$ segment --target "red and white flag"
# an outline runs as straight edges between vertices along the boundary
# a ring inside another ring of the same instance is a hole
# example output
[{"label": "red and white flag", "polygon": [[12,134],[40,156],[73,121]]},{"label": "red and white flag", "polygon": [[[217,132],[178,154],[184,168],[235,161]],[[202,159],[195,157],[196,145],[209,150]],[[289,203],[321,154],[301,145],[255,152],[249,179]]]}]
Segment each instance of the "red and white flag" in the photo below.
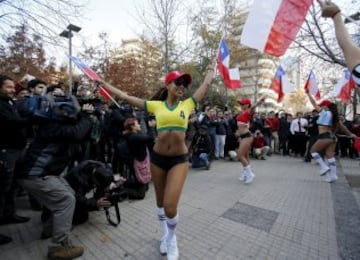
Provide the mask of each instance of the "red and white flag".
[{"label": "red and white flag", "polygon": [[321,98],[320,92],[319,90],[317,81],[315,75],[312,70],[311,70],[309,74],[308,78],[304,87],[306,93],[309,93],[317,99],[317,100]]},{"label": "red and white flag", "polygon": [[313,1],[314,0],[265,0],[255,0],[251,8],[242,32],[240,42],[242,44],[268,54],[278,57],[283,55],[296,36],[301,27],[309,8]]},{"label": "red and white flag", "polygon": [[355,87],[355,83],[351,74],[349,70],[345,70],[343,76],[342,76],[334,87],[334,96],[342,100],[345,104],[349,104],[351,99],[351,93],[352,91]]},{"label": "red and white flag", "polygon": [[217,68],[224,81],[225,86],[230,89],[236,89],[241,87],[240,77],[240,73],[238,68],[234,68],[230,69],[229,66],[230,61],[230,57],[228,48],[224,39],[221,39],[219,47],[218,56]]}]

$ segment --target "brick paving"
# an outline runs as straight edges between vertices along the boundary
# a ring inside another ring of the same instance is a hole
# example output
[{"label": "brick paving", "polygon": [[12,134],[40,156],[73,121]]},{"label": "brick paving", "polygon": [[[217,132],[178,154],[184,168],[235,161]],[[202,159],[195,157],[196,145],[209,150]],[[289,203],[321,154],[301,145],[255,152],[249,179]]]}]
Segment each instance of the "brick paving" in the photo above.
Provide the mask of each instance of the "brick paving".
[{"label": "brick paving", "polygon": [[[177,233],[181,259],[227,259],[292,259],[296,260],[307,259],[360,259],[360,244],[359,205],[356,201],[353,191],[347,183],[346,174],[355,174],[359,172],[359,162],[354,160],[342,160],[339,169],[339,181],[335,184],[327,184],[318,173],[318,169],[314,163],[305,163],[299,158],[272,156],[267,161],[254,160],[251,165],[256,176],[255,181],[250,185],[245,185],[237,179],[241,168],[239,162],[215,161],[210,170],[191,170],[182,195],[179,211],[180,217]],[[76,227],[72,233],[73,243],[85,246],[85,253],[81,259],[151,259],[167,259],[158,253],[158,240],[160,235],[155,208],[155,198],[152,184],[145,199],[141,201],[125,201],[120,204],[122,223],[115,228],[107,224],[104,212],[92,212],[88,223]],[[0,226],[0,233],[11,235],[15,242],[0,247],[0,259],[32,260],[45,259],[48,241],[39,240],[41,229],[39,213],[28,210],[28,203],[23,199],[19,199],[19,213],[33,216],[29,223],[17,225]]]}]

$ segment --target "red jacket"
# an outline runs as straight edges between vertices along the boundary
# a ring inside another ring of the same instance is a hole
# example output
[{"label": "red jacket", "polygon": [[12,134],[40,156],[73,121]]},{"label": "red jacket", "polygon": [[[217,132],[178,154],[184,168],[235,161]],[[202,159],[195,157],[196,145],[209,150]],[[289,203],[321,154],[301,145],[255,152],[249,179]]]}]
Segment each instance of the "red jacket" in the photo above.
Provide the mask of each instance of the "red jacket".
[{"label": "red jacket", "polygon": [[265,140],[264,136],[260,135],[258,136],[254,136],[253,143],[253,147],[256,148],[261,148],[265,146]]}]

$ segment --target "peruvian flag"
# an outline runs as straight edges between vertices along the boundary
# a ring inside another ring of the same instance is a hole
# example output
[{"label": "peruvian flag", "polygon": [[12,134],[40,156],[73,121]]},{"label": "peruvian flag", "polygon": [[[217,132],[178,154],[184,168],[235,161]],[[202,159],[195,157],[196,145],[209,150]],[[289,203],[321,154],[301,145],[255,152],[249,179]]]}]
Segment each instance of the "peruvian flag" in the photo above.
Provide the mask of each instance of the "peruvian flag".
[{"label": "peruvian flag", "polygon": [[304,88],[306,93],[309,93],[317,99],[317,100],[321,98],[320,93],[318,86],[318,84],[315,75],[312,70],[310,72]]},{"label": "peruvian flag", "polygon": [[270,86],[269,89],[273,90],[274,92],[278,94],[277,102],[280,103],[282,100],[285,94],[289,93],[294,90],[294,86],[291,85],[284,69],[280,64],[277,70]]},{"label": "peruvian flag", "polygon": [[334,87],[334,95],[338,98],[342,100],[345,104],[349,104],[351,97],[351,92],[355,87],[355,83],[353,79],[349,70],[345,70],[343,76],[342,76]]},{"label": "peruvian flag", "polygon": [[254,1],[243,29],[240,42],[247,46],[277,57],[283,55],[296,36],[304,21],[309,8],[313,1],[313,0],[264,0],[254,0]]},{"label": "peruvian flag", "polygon": [[221,39],[219,46],[218,57],[217,67],[220,74],[224,81],[225,86],[229,89],[236,89],[241,87],[240,76],[239,70],[240,69],[236,68],[229,69],[230,57],[228,48],[224,39]]}]

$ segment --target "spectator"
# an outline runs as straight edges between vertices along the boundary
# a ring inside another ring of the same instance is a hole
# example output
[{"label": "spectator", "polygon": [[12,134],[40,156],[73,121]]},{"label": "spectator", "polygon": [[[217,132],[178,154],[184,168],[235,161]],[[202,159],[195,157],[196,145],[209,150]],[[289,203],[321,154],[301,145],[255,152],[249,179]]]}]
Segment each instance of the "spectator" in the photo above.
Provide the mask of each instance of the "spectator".
[{"label": "spectator", "polygon": [[[0,76],[0,120],[1,124],[0,131],[0,225],[27,222],[30,218],[18,216],[15,212],[15,189],[14,170],[15,164],[19,156],[26,144],[26,139],[23,128],[29,124],[28,120],[21,118],[16,108],[14,100],[15,94],[15,85],[13,80],[7,76]],[[0,245],[8,243],[12,241],[11,237],[0,235]]]},{"label": "spectator", "polygon": [[212,150],[212,145],[210,137],[208,133],[208,127],[205,125],[201,125],[199,131],[199,133],[195,135],[191,144],[190,148],[190,152],[192,155],[192,168],[200,168],[204,167],[208,170],[210,169],[210,165],[211,161],[210,157]]},{"label": "spectator", "polygon": [[265,160],[270,148],[266,143],[265,139],[263,135],[260,131],[261,130],[256,130],[254,136],[253,144],[254,154],[255,158]]},{"label": "spectator", "polygon": [[[74,192],[66,181],[61,175],[66,168],[73,159],[75,150],[77,151],[80,143],[87,137],[91,130],[92,120],[88,113],[79,113],[79,105],[72,102],[72,110],[69,106],[57,109],[58,116],[63,115],[58,120],[50,119],[40,124],[38,129],[36,138],[32,141],[24,156],[20,159],[16,166],[16,173],[19,178],[19,182],[25,190],[31,195],[36,198],[39,203],[51,211],[52,215],[52,239],[51,244],[48,249],[48,258],[53,259],[72,259],[83,255],[83,248],[79,246],[73,246],[69,240],[72,224],[73,215],[75,207],[75,199]],[[92,105],[84,105],[83,109],[89,111],[93,110]]]}]

